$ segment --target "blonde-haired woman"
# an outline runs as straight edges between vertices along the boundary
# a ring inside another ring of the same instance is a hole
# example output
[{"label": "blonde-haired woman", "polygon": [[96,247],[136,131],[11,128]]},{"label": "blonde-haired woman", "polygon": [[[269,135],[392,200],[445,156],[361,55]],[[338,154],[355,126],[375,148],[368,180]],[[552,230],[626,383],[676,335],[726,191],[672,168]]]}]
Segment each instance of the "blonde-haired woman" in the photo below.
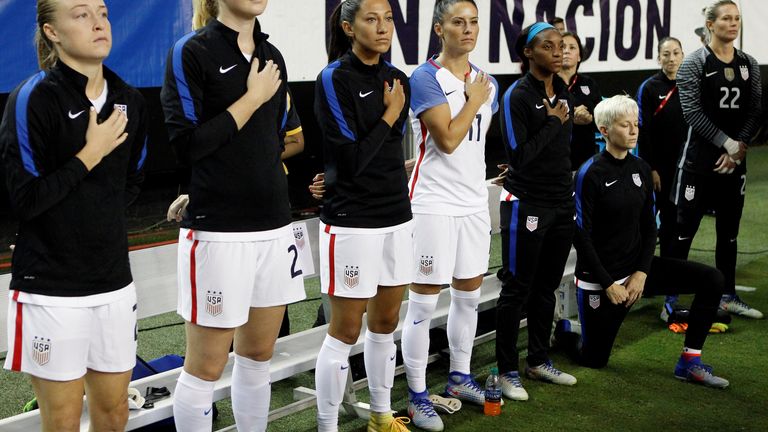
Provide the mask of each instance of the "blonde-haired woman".
[{"label": "blonde-haired woman", "polygon": [[147,118],[142,96],[102,64],[112,48],[111,28],[104,0],[38,0],[37,5],[37,28],[36,41],[41,71],[19,85],[10,95],[0,130],[0,141],[12,207],[19,221],[9,296],[7,369],[29,374],[38,400],[43,431],[78,431],[85,392],[92,430],[123,430],[128,418],[127,389],[135,362],[136,340],[136,296],[129,265],[124,209],[137,195],[146,153],[145,138]]},{"label": "blonde-haired woman", "polygon": [[746,191],[747,175],[746,162],[747,147],[760,126],[761,106],[761,88],[760,70],[756,59],[733,46],[741,27],[741,14],[736,4],[729,0],[717,0],[705,9],[705,26],[710,35],[708,44],[685,57],[676,76],[683,116],[690,127],[688,138],[683,146],[671,195],[677,207],[677,229],[672,241],[670,256],[686,259],[702,218],[706,211],[714,210],[716,218],[716,266],[725,276],[725,291],[719,307],[733,314],[755,319],[763,319],[763,313],[742,301],[735,291],[737,240]]},{"label": "blonde-haired woman", "polygon": [[235,360],[231,391],[234,415],[239,431],[266,430],[270,398],[269,364],[286,305],[304,298],[303,282],[292,231],[286,179],[280,159],[286,120],[287,77],[282,56],[261,31],[257,18],[266,8],[268,0],[195,0],[194,26],[203,26],[180,39],[170,51],[161,96],[170,141],[180,159],[190,166],[189,203],[182,221],[178,247],[179,313],[186,321],[186,361],[174,394],[174,418],[178,431],[210,431],[212,424],[212,401],[214,386],[227,363],[229,349],[234,339]]}]

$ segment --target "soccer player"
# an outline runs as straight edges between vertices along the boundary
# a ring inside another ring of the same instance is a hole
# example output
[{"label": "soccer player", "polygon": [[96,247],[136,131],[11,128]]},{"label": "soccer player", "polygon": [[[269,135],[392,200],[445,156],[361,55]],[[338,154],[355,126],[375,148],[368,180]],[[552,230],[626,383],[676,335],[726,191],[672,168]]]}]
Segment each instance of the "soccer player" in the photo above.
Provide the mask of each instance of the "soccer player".
[{"label": "soccer player", "polygon": [[[639,106],[639,127],[638,150],[640,155],[650,166],[660,223],[658,233],[661,257],[671,257],[670,248],[674,240],[677,217],[677,208],[670,195],[679,155],[688,133],[688,127],[683,116],[676,80],[677,73],[684,56],[680,41],[672,37],[666,37],[659,41],[657,60],[661,66],[661,70],[644,81],[638,89],[636,99]],[[661,315],[665,322],[674,309],[677,297],[672,295],[666,299]]]},{"label": "soccer player", "polygon": [[178,261],[179,297],[178,313],[186,320],[186,360],[174,393],[174,420],[179,431],[210,431],[213,390],[228,360],[229,349],[234,339],[234,365],[231,390],[233,411],[237,427],[242,430],[266,430],[270,400],[269,364],[286,305],[304,298],[303,281],[292,230],[286,176],[280,159],[286,120],[286,69],[281,55],[261,31],[257,18],[266,9],[267,1],[231,0],[196,0],[193,26],[197,30],[181,38],[170,51],[161,97],[170,141],[182,161],[190,166],[189,204],[180,229]]},{"label": "soccer player", "polygon": [[712,368],[701,362],[701,351],[716,313],[724,281],[722,273],[715,268],[698,263],[664,257],[655,257],[656,231],[652,173],[648,164],[630,153],[637,143],[639,129],[637,103],[627,96],[619,95],[603,101],[595,108],[595,120],[607,144],[606,149],[583,164],[576,177],[576,245],[578,256],[575,275],[581,332],[580,336],[568,331],[568,321],[561,321],[555,333],[558,342],[573,353],[583,365],[593,368],[602,368],[607,364],[616,335],[631,306],[643,295],[650,296],[661,294],[694,293],[683,350],[674,370],[675,378],[719,388],[728,387],[728,380],[712,375]]},{"label": "soccer player", "polygon": [[138,195],[146,153],[147,114],[142,96],[103,64],[113,45],[107,7],[102,0],[38,0],[36,41],[40,71],[19,85],[10,95],[0,127],[0,142],[12,208],[20,221],[14,254],[8,306],[8,351],[4,368],[29,374],[39,406],[43,431],[79,431],[84,392],[92,430],[123,430],[128,419],[127,388],[135,362],[136,344],[136,297],[128,257],[125,209]]},{"label": "soccer player", "polygon": [[526,373],[529,378],[565,385],[575,385],[576,378],[555,368],[547,356],[555,304],[555,291],[559,285],[571,246],[574,227],[573,222],[574,209],[570,151],[573,100],[564,81],[557,74],[562,66],[563,41],[559,32],[549,24],[539,22],[524,28],[514,46],[522,62],[523,76],[504,93],[501,104],[501,128],[509,162],[501,196],[500,215],[502,246],[502,287],[497,306],[496,358],[501,374],[503,396],[515,400],[528,400],[528,395],[520,382],[517,343],[520,322],[523,310],[527,310],[528,348]]},{"label": "soccer player", "polygon": [[738,38],[741,22],[739,9],[733,1],[719,0],[705,9],[705,25],[710,35],[709,45],[698,49],[685,58],[677,74],[677,82],[683,115],[690,127],[678,164],[675,181],[671,193],[678,210],[677,231],[671,247],[671,256],[686,259],[704,213],[710,209],[714,210],[716,221],[716,266],[725,274],[725,292],[719,307],[733,314],[759,319],[763,317],[762,313],[746,304],[735,292],[735,273],[737,253],[737,240],[747,183],[746,162],[747,145],[760,126],[761,106],[761,87],[760,70],[755,59],[734,47],[734,41]]},{"label": "soccer player", "polygon": [[470,363],[476,326],[481,283],[488,266],[491,231],[485,180],[485,138],[492,116],[497,110],[498,85],[493,78],[469,62],[469,54],[475,47],[479,31],[477,6],[473,0],[441,0],[434,3],[433,28],[442,43],[441,52],[417,68],[411,76],[411,122],[418,154],[409,186],[414,219],[414,248],[416,276],[410,287],[408,309],[403,329],[402,350],[409,387],[409,413],[415,425],[425,430],[438,431],[443,430],[443,424],[428,397],[426,378],[430,321],[437,304],[441,285],[450,283],[451,303],[448,314],[447,331],[451,361],[446,394],[478,405],[484,404],[484,392],[470,374]]},{"label": "soccer player", "polygon": [[596,153],[598,149],[595,139],[596,127],[593,120],[594,107],[602,100],[597,82],[587,75],[579,74],[578,70],[582,59],[583,48],[579,37],[574,33],[567,32],[562,34],[563,39],[562,68],[558,74],[566,84],[574,100],[573,119],[573,127],[570,156],[571,162],[571,170],[576,172],[580,165]]},{"label": "soccer player", "polygon": [[329,296],[331,308],[330,328],[318,355],[315,375],[317,394],[319,432],[337,431],[338,413],[349,371],[348,357],[360,334],[363,315],[367,308],[367,328],[364,345],[364,358],[370,393],[371,413],[367,431],[406,431],[407,418],[394,418],[391,413],[390,393],[394,377],[396,350],[393,334],[399,320],[399,311],[405,288],[413,279],[411,213],[402,146],[408,114],[409,89],[407,76],[381,57],[390,49],[394,28],[392,9],[387,0],[347,0],[337,6],[330,19],[331,36],[328,65],[318,76],[315,88],[315,112],[323,138],[325,184],[320,229],[321,290]]}]

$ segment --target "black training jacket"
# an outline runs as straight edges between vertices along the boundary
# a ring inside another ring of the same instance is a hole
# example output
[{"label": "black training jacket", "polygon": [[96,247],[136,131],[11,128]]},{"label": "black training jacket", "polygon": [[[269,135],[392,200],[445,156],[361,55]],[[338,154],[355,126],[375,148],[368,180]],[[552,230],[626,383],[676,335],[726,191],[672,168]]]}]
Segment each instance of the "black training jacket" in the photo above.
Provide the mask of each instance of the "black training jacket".
[{"label": "black training jacket", "polygon": [[[321,219],[325,224],[345,227],[374,228],[393,226],[412,219],[402,145],[409,108],[410,90],[407,75],[381,59],[377,65],[365,65],[350,51],[329,65],[318,75],[315,87],[315,114],[323,136],[325,171],[325,190]],[[405,103],[398,119],[392,128],[381,118],[385,111],[383,100],[384,83],[392,84],[394,79],[399,79],[406,93]]]},{"label": "black training jacket", "polygon": [[529,72],[510,86],[501,99],[501,130],[507,153],[510,168],[504,182],[504,188],[518,198],[538,206],[553,207],[572,202],[573,187],[570,156],[571,133],[573,128],[573,99],[562,79],[556,74],[553,78],[556,104],[559,100],[567,100],[570,117],[563,125],[557,117],[547,115],[543,100],[547,98],[543,82],[538,80]]},{"label": "black training jacket", "polygon": [[663,72],[659,72],[642,82],[635,96],[639,106],[639,118],[640,130],[638,140],[638,148],[639,154],[653,169],[661,174],[662,184],[672,184],[680,152],[686,140],[689,128],[683,117],[679,94],[675,80],[670,80]]},{"label": "black training jacket", "polygon": [[653,186],[650,168],[646,162],[629,153],[620,161],[607,152],[603,151],[584,163],[576,175],[576,225],[575,246],[577,250],[576,278],[587,282],[598,283],[605,289],[616,281],[637,271],[649,272],[656,242],[656,230]]},{"label": "black training jacket", "polygon": [[244,95],[247,89],[247,79],[251,65],[240,51],[237,42],[238,33],[214,19],[204,27],[181,38],[169,52],[161,97],[169,138],[181,162],[190,165],[189,203],[182,227],[213,232],[248,232],[269,230],[285,226],[291,222],[286,176],[281,161],[286,114],[287,75],[285,63],[279,51],[267,41],[267,35],[262,33],[257,21],[253,35],[256,46],[252,59],[259,59],[261,69],[269,59],[279,66],[282,83],[276,94],[259,108],[239,131],[227,108]]},{"label": "black training jacket", "polygon": [[102,122],[116,109],[126,110],[128,138],[89,172],[75,155],[84,147],[91,105],[85,93],[87,78],[60,61],[49,71],[41,71],[21,84],[10,94],[0,129],[0,142],[12,208],[19,219],[18,235],[12,259],[12,279],[9,289],[54,296],[85,296],[113,291],[124,287],[132,281],[128,258],[125,208],[137,197],[143,176],[142,167],[146,157],[147,114],[143,97],[107,68],[103,69],[108,88],[107,100],[97,118]]}]

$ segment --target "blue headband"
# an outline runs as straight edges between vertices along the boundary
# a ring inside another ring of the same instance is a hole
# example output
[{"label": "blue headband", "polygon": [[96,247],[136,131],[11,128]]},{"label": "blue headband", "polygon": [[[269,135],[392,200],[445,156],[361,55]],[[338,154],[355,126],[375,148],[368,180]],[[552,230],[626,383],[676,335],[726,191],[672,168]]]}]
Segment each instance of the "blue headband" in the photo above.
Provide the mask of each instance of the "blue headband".
[{"label": "blue headband", "polygon": [[535,22],[530,28],[529,32],[527,36],[526,45],[530,44],[530,43],[536,35],[545,30],[552,29],[556,28],[550,24],[543,22]]}]

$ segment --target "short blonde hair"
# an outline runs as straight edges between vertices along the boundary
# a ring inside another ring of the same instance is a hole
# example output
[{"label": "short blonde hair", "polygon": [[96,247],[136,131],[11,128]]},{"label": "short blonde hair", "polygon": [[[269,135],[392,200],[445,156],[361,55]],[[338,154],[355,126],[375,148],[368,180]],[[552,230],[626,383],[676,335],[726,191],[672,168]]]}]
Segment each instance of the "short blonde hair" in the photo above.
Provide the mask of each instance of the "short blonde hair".
[{"label": "short blonde hair", "polygon": [[629,115],[637,118],[639,111],[637,103],[631,98],[625,95],[616,95],[612,97],[605,99],[598,103],[594,110],[594,119],[595,123],[598,128],[602,126],[608,128],[615,122],[617,118],[623,115]]}]

